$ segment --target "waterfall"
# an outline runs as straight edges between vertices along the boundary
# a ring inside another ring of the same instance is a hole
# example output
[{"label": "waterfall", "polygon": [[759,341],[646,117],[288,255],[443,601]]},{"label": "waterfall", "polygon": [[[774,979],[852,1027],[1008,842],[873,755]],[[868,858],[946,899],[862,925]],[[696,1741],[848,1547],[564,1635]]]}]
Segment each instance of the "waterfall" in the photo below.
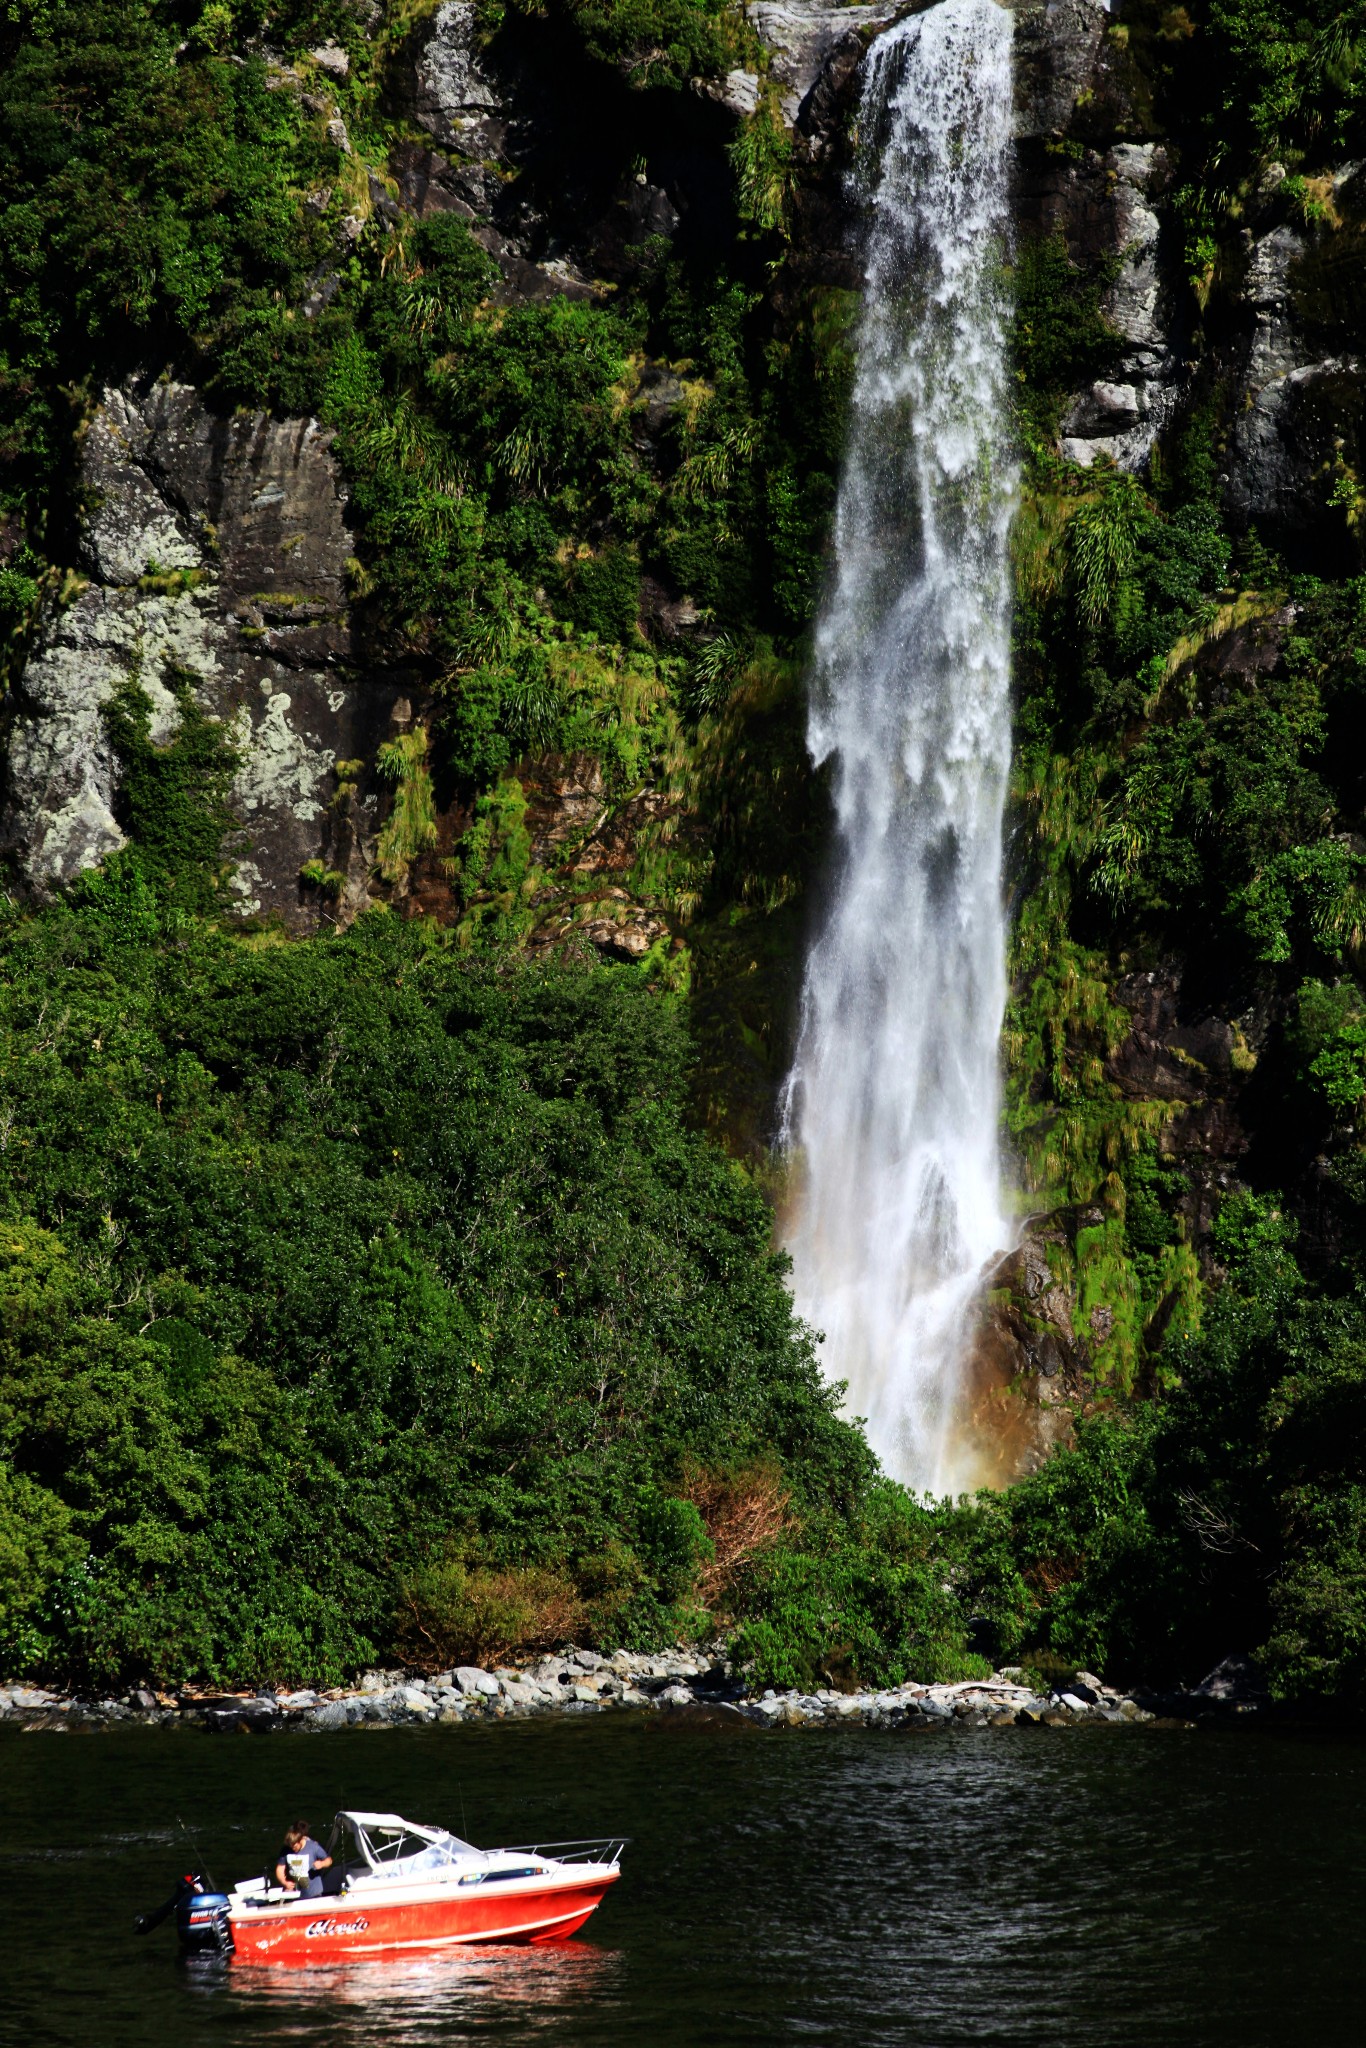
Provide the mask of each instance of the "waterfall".
[{"label": "waterfall", "polygon": [[828,908],[807,965],[797,1049],[784,1107],[794,1186],[787,1236],[798,1309],[826,1337],[824,1359],[887,1469],[916,1488],[951,1491],[985,1476],[974,1452],[963,1383],[973,1302],[985,1264],[1009,1244],[998,1156],[998,1045],[1005,998],[1001,823],[1009,756],[1009,587],[1007,539],[1014,480],[1008,428],[1004,269],[1012,98],[1010,14],[990,0],[947,0],[884,33],[868,54],[860,122],[869,231],[849,441],[836,514],[834,583],[818,627],[808,746],[816,762],[832,761],[837,844]]}]

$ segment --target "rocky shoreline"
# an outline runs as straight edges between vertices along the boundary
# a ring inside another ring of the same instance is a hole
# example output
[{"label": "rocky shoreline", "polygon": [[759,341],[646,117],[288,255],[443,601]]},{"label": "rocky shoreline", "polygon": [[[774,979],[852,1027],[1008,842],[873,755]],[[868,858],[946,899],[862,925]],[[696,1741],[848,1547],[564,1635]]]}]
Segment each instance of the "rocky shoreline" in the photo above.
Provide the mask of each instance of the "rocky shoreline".
[{"label": "rocky shoreline", "polygon": [[188,1687],[173,1693],[141,1688],[123,1696],[89,1699],[18,1683],[0,1686],[0,1721],[33,1732],[100,1728],[123,1724],[184,1725],[221,1733],[330,1729],[432,1723],[454,1724],[614,1711],[711,1710],[767,1727],[831,1724],[916,1728],[1167,1724],[1262,1712],[1269,1704],[1254,1667],[1243,1658],[1229,1658],[1197,1688],[1180,1692],[1120,1691],[1085,1672],[1047,1693],[1034,1689],[1017,1669],[1004,1669],[985,1679],[852,1692],[752,1690],[724,1654],[691,1649],[652,1655],[619,1651],[610,1657],[572,1648],[523,1668],[463,1666],[433,1675],[412,1675],[400,1670],[367,1672],[353,1687],[229,1694]]}]

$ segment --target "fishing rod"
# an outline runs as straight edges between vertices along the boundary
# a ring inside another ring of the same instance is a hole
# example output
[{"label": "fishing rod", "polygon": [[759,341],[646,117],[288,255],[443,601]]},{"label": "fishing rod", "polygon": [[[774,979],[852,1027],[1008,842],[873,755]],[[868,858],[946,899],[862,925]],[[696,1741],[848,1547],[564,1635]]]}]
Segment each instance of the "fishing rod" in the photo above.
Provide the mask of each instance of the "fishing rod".
[{"label": "fishing rod", "polygon": [[134,1917],[134,1932],[145,1934],[152,1932],[177,1910],[183,1900],[195,1893],[200,1886],[206,1883],[211,1891],[216,1891],[216,1886],[204,1862],[200,1843],[178,1813],[175,1821],[191,1849],[196,1867],[194,1875],[185,1875],[178,1882],[171,1896],[158,1907]]},{"label": "fishing rod", "polygon": [[196,1835],[191,1831],[181,1816],[177,1814],[177,1823],[190,1846],[199,1872],[207,1882],[209,1890],[214,1892],[218,1889],[209,1870]]}]

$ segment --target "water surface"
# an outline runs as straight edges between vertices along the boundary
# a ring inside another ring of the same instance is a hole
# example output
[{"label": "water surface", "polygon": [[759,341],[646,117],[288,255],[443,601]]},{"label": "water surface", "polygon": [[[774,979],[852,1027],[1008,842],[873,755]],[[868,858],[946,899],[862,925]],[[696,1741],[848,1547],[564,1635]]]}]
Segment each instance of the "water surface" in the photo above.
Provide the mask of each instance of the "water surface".
[{"label": "water surface", "polygon": [[[1366,1746],[1242,1730],[762,1731],[719,1718],[624,1716],[576,1721],[227,1738],[140,1729],[88,1735],[0,1733],[0,1922],[5,1958],[0,2040],[118,2048],[383,2043],[392,2048],[472,2041],[673,2044],[851,2043],[922,2048],[991,2043],[1024,2048],[1078,2038],[1093,2048],[1360,2039]],[[622,1880],[579,1940],[558,1951],[499,1950],[288,1971],[180,1962],[169,1926],[140,1941],[129,1926],[194,1861],[176,1827],[183,1816],[220,1883],[261,1867],[297,1808],[320,1826],[337,1806],[392,1808],[492,1843],[624,1831],[633,1837]]]}]

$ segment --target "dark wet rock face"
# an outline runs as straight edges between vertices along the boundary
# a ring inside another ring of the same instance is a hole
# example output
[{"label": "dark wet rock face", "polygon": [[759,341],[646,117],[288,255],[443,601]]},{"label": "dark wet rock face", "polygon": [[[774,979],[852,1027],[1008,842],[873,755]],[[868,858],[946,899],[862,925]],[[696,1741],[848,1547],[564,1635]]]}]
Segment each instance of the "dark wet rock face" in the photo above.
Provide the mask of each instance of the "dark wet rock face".
[{"label": "dark wet rock face", "polygon": [[1276,217],[1280,178],[1271,177],[1244,240],[1246,265],[1239,292],[1245,339],[1233,363],[1239,390],[1225,482],[1225,503],[1235,530],[1253,526],[1308,567],[1349,571],[1358,564],[1342,519],[1331,517],[1328,501],[1336,479],[1356,470],[1366,451],[1366,363],[1357,352],[1325,348],[1316,314],[1333,294],[1335,261],[1342,246],[1352,253],[1360,230],[1356,220],[1366,199],[1358,167],[1347,165],[1327,181],[1329,220],[1311,225]]},{"label": "dark wet rock face", "polygon": [[1015,7],[1016,133],[1025,138],[1059,138],[1072,132],[1079,103],[1093,104],[1099,76],[1104,90],[1098,120],[1112,123],[1117,109],[1122,116],[1128,109],[1122,94],[1115,94],[1116,79],[1103,53],[1103,36],[1108,23],[1108,11],[1094,0],[1052,0],[1052,4]]},{"label": "dark wet rock face", "polygon": [[333,802],[337,760],[370,755],[387,726],[393,686],[356,674],[347,605],[345,492],[328,433],[314,420],[214,415],[191,387],[159,381],[107,392],[85,438],[82,478],[90,508],[80,545],[84,580],[47,617],[18,687],[11,713],[3,838],[29,885],[42,897],[124,843],[117,817],[121,768],[107,734],[106,712],[115,695],[133,683],[149,702],[153,742],[170,742],[181,720],[177,688],[188,685],[201,709],[222,723],[240,759],[230,798],[242,830],[234,837],[232,892],[241,914],[277,916],[290,930],[309,930],[321,914],[298,879],[307,861],[351,870],[351,887],[364,894],[370,821],[360,809],[347,847]]},{"label": "dark wet rock face", "polygon": [[[633,276],[649,251],[674,236],[698,197],[688,185],[701,157],[710,175],[723,166],[736,115],[709,96],[649,95],[633,91],[628,81],[590,72],[550,25],[519,24],[490,43],[480,37],[471,0],[446,0],[413,35],[411,69],[398,84],[397,111],[432,138],[430,146],[413,140],[398,143],[391,158],[403,207],[418,218],[435,211],[457,211],[498,265],[503,280],[496,296],[513,305],[560,296],[598,298]],[[679,168],[679,183],[652,183],[640,172],[621,177],[621,144],[628,129]]]},{"label": "dark wet rock face", "polygon": [[1190,1191],[1180,1204],[1194,1244],[1207,1262],[1207,1239],[1222,1195],[1235,1183],[1253,1142],[1242,1104],[1267,1039],[1271,1018],[1258,1008],[1235,1018],[1220,1015],[1185,993],[1181,963],[1170,962],[1129,976],[1115,984],[1115,1000],[1130,1013],[1130,1029],[1107,1063],[1106,1074],[1130,1100],[1166,1102],[1173,1110],[1159,1137],[1159,1153],[1182,1168]]},{"label": "dark wet rock face", "polygon": [[512,81],[501,77],[479,43],[472,0],[446,0],[413,37],[411,72],[405,77],[402,107],[432,138],[432,147],[411,140],[397,144],[392,160],[403,210],[419,219],[433,212],[453,211],[469,222],[475,237],[497,261],[504,280],[500,296],[513,303],[537,302],[557,295],[592,296],[592,284],[570,261],[558,260],[545,267],[534,259],[544,223],[534,207],[527,205],[516,182],[527,152],[526,113]]},{"label": "dark wet rock face", "polygon": [[1182,979],[1178,966],[1172,964],[1126,976],[1114,986],[1115,1001],[1130,1013],[1130,1030],[1107,1063],[1106,1074],[1130,1098],[1192,1104],[1236,1092],[1240,1080],[1255,1062],[1232,1022],[1218,1015],[1188,1012],[1182,1002]]}]

